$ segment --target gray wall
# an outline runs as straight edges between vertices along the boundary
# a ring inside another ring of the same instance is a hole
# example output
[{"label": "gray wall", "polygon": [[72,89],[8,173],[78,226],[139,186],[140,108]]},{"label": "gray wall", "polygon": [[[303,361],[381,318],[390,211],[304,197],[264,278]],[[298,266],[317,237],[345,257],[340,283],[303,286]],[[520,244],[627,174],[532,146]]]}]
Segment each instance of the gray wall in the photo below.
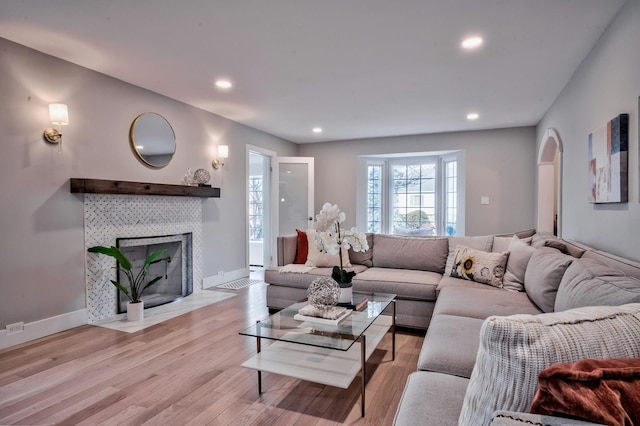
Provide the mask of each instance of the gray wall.
[{"label": "gray wall", "polygon": [[[537,140],[538,146],[547,128],[555,128],[564,146],[563,163],[563,237],[581,242],[635,260],[640,260],[638,245],[640,238],[640,226],[638,142],[638,97],[640,93],[640,12],[640,0],[630,0],[625,6],[575,73],[571,80],[537,127]],[[629,203],[597,204],[588,203],[587,138],[589,133],[620,113],[629,113]],[[546,67],[554,64],[542,64]]]},{"label": "gray wall", "polygon": [[[221,187],[222,198],[205,200],[203,211],[203,276],[212,276],[219,270],[230,271],[246,267],[246,225],[244,215],[246,191],[245,164],[245,145],[250,144],[270,149],[281,155],[296,155],[297,145],[154,93],[10,42],[0,38],[0,124],[2,143],[0,158],[0,248],[0,329],[8,323],[23,321],[27,323],[85,308],[85,291],[83,223],[83,195],[69,193],[69,177],[81,177],[179,184],[187,169],[205,168],[212,173],[212,185]],[[150,169],[139,162],[129,147],[128,134],[131,123],[138,114],[147,111],[156,112],[166,117],[173,126],[177,137],[177,152],[171,163],[163,169]],[[59,155],[56,147],[43,141],[42,132],[48,126],[48,103],[59,102],[68,104],[70,124],[63,128],[63,152]],[[229,157],[221,171],[210,167],[218,142],[230,145]],[[212,89],[211,97],[221,96]]]},{"label": "gray wall", "polygon": [[[325,202],[337,204],[346,213],[349,226],[355,225],[356,205],[356,165],[358,156],[391,153],[456,150],[464,150],[466,166],[466,216],[466,235],[480,235],[515,231],[534,227],[535,147],[535,127],[505,129],[368,139],[300,145],[299,156],[315,157],[315,206],[318,211]],[[480,205],[480,196],[490,196],[490,205]]]}]

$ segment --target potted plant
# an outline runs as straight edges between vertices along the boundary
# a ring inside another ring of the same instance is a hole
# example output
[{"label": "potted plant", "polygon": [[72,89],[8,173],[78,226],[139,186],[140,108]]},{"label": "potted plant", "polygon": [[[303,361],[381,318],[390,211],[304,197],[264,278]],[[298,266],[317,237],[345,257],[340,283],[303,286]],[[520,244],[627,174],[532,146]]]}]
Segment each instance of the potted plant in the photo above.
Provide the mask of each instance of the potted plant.
[{"label": "potted plant", "polygon": [[332,272],[332,278],[340,285],[340,298],[339,303],[352,303],[352,279],[357,274],[353,271],[346,271],[343,266],[342,251],[352,249],[357,252],[366,252],[369,248],[365,233],[359,232],[354,226],[349,230],[345,230],[341,229],[341,225],[346,219],[345,213],[340,211],[337,205],[332,205],[326,202],[317,216],[314,225],[316,232],[316,244],[321,252],[332,254],[338,254],[339,260],[339,265],[334,266]]},{"label": "potted plant", "polygon": [[166,249],[153,252],[147,258],[143,266],[135,276],[132,270],[132,264],[125,254],[116,247],[95,246],[88,249],[89,252],[103,254],[115,258],[118,262],[115,268],[123,272],[128,281],[128,287],[119,282],[114,280],[109,281],[130,299],[127,305],[127,320],[141,320],[143,315],[144,304],[141,298],[145,290],[158,282],[162,277],[162,275],[158,276],[147,282],[146,278],[150,265],[161,262],[170,262],[170,257],[161,257]]}]

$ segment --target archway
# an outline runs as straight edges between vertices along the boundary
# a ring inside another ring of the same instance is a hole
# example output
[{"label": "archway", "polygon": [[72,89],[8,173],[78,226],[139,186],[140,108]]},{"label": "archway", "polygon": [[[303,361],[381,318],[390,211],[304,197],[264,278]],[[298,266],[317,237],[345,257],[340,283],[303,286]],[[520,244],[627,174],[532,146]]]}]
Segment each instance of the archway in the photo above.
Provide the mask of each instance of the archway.
[{"label": "archway", "polygon": [[538,157],[538,199],[537,230],[540,232],[549,232],[558,236],[562,236],[562,158],[563,148],[562,143],[555,129],[548,128],[545,133],[541,141]]}]

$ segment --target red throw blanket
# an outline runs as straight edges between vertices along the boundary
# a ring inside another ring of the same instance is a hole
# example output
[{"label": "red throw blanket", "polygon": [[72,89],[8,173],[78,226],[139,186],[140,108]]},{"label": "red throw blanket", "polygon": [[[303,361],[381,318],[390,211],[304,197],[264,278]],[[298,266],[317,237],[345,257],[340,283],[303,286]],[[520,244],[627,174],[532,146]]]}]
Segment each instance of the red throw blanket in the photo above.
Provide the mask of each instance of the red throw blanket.
[{"label": "red throw blanket", "polygon": [[531,413],[560,416],[617,426],[640,425],[640,358],[628,359],[587,359],[574,363],[556,364],[542,371],[538,376],[539,385],[531,409]]}]

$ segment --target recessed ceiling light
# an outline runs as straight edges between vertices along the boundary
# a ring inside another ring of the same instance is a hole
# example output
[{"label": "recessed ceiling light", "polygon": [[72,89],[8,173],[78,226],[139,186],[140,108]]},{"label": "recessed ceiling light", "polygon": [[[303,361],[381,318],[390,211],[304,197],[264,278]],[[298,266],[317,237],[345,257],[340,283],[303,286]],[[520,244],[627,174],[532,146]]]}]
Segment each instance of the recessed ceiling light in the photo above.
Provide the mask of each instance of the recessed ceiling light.
[{"label": "recessed ceiling light", "polygon": [[226,80],[217,80],[215,83],[216,87],[220,88],[221,89],[228,89],[232,87],[232,83],[230,81]]},{"label": "recessed ceiling light", "polygon": [[479,118],[479,114],[477,113],[470,113],[465,117],[469,120],[475,120]]},{"label": "recessed ceiling light", "polygon": [[462,47],[466,49],[473,49],[478,47],[483,44],[483,40],[481,37],[477,36],[472,36],[474,37],[469,37],[463,40],[461,44]]},{"label": "recessed ceiling light", "polygon": [[315,133],[322,133],[323,129],[319,127],[315,127],[311,130]]},{"label": "recessed ceiling light", "polygon": [[142,145],[136,145],[136,148],[139,149],[144,149],[144,146]]}]

